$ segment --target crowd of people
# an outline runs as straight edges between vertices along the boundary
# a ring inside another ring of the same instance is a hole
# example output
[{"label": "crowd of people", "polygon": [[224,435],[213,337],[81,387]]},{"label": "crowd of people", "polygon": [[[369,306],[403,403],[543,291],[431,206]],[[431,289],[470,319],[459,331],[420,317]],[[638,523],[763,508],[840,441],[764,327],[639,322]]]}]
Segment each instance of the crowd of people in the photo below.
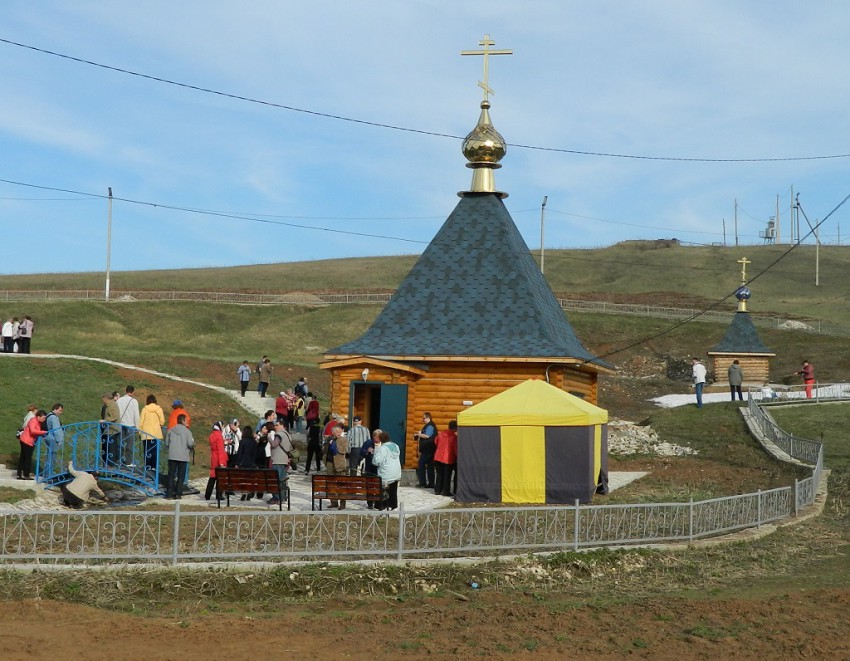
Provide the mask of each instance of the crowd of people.
[{"label": "crowd of people", "polygon": [[[216,469],[220,467],[270,468],[275,470],[282,485],[297,468],[301,457],[290,434],[306,430],[307,452],[303,471],[306,476],[313,470],[334,475],[375,475],[382,479],[383,497],[379,503],[368,502],[369,509],[392,510],[398,508],[398,486],[402,472],[399,446],[381,429],[368,430],[360,416],[354,416],[349,427],[347,417],[329,413],[321,422],[318,398],[307,388],[307,379],[302,376],[293,387],[281,392],[270,409],[254,424],[241,424],[238,418],[214,422],[208,438],[210,453],[209,476],[204,495],[205,499],[223,496],[216,489]],[[181,400],[174,400],[167,416],[154,393],[148,394],[142,407],[133,385],[127,385],[122,392],[110,391],[101,395],[99,451],[101,468],[156,474],[162,452],[168,460],[164,486],[166,499],[181,499],[196,445],[191,416]],[[457,437],[455,421],[450,422],[447,430],[440,432],[427,412],[422,429],[416,433],[420,458],[418,473],[421,487],[434,489],[437,494],[452,496],[456,488]],[[40,441],[48,448],[44,459],[48,471],[55,473],[65,470],[65,459],[61,449],[65,441],[61,418],[65,406],[56,402],[49,412],[30,404],[18,434],[21,450],[17,469],[18,479],[32,480],[33,453]],[[67,505],[73,507],[80,506],[80,496],[90,483],[88,475],[69,464],[68,469],[75,487],[62,495]],[[263,498],[264,494],[247,493],[240,495],[243,501]],[[346,501],[331,501],[330,509],[345,509]],[[278,505],[277,496],[272,495],[269,505]],[[269,363],[265,356],[260,365]]]},{"label": "crowd of people", "polygon": [[34,325],[32,318],[26,314],[21,320],[17,317],[12,317],[3,322],[0,332],[2,336],[2,352],[7,353],[16,353],[29,354],[31,347],[31,339],[33,335]]}]

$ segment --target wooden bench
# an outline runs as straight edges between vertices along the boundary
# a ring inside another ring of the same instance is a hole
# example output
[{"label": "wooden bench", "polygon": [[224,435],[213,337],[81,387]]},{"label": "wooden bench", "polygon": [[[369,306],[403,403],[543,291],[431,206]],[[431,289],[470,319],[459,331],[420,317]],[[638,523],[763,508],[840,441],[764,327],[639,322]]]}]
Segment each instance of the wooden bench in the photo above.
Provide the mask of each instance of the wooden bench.
[{"label": "wooden bench", "polygon": [[318,499],[318,509],[322,511],[322,499],[328,499],[332,501],[342,501],[357,500],[378,503],[383,500],[382,482],[379,476],[364,476],[330,475],[314,474],[312,478],[312,509],[316,510],[316,503]]},{"label": "wooden bench", "polygon": [[216,467],[216,496],[220,510],[222,498],[226,497],[228,508],[230,504],[230,495],[237,491],[251,493],[270,493],[278,499],[279,508],[282,512],[282,504],[285,496],[288,511],[291,507],[290,496],[290,490],[287,483],[288,477],[282,485],[275,469],[251,469]]}]

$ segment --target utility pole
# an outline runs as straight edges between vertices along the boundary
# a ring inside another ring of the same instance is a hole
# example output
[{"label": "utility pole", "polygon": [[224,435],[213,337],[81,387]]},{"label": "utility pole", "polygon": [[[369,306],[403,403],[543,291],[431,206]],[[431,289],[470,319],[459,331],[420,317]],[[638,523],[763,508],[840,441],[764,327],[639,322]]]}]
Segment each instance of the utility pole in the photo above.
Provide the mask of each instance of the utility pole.
[{"label": "utility pole", "polygon": [[723,240],[723,246],[726,247],[726,231],[725,218],[722,219]]},{"label": "utility pole", "polygon": [[107,237],[106,266],[105,297],[105,301],[109,303],[110,297],[110,272],[111,268],[110,264],[111,256],[111,239],[112,217],[112,209],[113,197],[112,188],[108,186],[108,214]]},{"label": "utility pole", "polygon": [[540,236],[540,262],[541,274],[544,274],[544,261],[545,257],[544,248],[544,236],[545,214],[545,208],[548,200],[548,196],[544,196],[541,206]]},{"label": "utility pole", "polygon": [[734,203],[734,222],[735,244],[736,248],[739,244],[738,235],[738,228],[737,215],[738,205],[736,197]]},{"label": "utility pole", "polygon": [[790,238],[790,244],[793,244],[794,240],[794,230],[793,226],[794,216],[794,208],[795,204],[794,195],[794,188],[791,184],[790,191],[790,201],[789,216]]},{"label": "utility pole", "polygon": [[[814,226],[809,220],[805,212],[799,203],[799,192],[797,195],[797,218],[799,223],[799,213],[802,212],[807,223],[815,237],[816,245],[816,256],[815,279],[815,286],[819,287],[819,249],[820,245],[819,236],[819,223],[821,222],[816,219]],[[800,235],[798,230],[798,243],[800,240]]]},{"label": "utility pole", "polygon": [[816,219],[814,229],[815,238],[816,242],[816,263],[815,284],[817,288],[819,285],[819,249],[820,245],[819,236],[819,221],[820,220]]},{"label": "utility pole", "polygon": [[801,241],[800,224],[799,220],[800,214],[799,193],[797,193],[795,198],[796,202],[796,224],[797,240],[798,244]]},{"label": "utility pole", "polygon": [[780,224],[780,206],[779,194],[777,194],[776,199],[776,213],[775,232],[775,236],[774,243],[778,244],[781,243]]}]

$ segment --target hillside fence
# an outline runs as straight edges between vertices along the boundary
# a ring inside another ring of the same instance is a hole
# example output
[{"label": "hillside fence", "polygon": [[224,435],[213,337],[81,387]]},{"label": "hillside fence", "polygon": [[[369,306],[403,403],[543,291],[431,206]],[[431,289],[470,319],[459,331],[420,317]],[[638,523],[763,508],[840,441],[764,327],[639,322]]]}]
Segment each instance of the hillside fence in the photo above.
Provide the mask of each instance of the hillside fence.
[{"label": "hillside fence", "polygon": [[447,509],[424,512],[406,512],[402,503],[397,511],[302,512],[182,511],[179,502],[169,511],[5,511],[0,516],[0,563],[59,564],[124,562],[174,564],[238,561],[292,561],[439,558],[579,549],[594,547],[688,542],[753,527],[790,517],[814,502],[823,470],[823,446],[817,442],[792,436],[780,429],[752,396],[748,403],[752,418],[764,435],[794,459],[813,465],[811,476],[789,486],[745,494],[698,501],[665,503],[557,506],[549,507],[502,507]]},{"label": "hillside fence", "polygon": [[[117,303],[143,301],[207,302],[252,305],[281,305],[316,306],[346,304],[385,304],[393,296],[392,292],[366,292],[344,293],[298,292],[256,293],[202,291],[176,291],[112,290],[109,301]],[[607,314],[630,315],[679,320],[692,318],[697,321],[729,324],[735,312],[712,311],[704,312],[698,309],[665,307],[640,304],[628,304],[558,298],[559,305],[565,310]],[[104,290],[0,290],[0,302],[104,301]],[[799,321],[772,315],[752,313],[751,318],[754,324],[761,327],[801,331],[836,336],[850,336],[850,327],[816,320]]]}]

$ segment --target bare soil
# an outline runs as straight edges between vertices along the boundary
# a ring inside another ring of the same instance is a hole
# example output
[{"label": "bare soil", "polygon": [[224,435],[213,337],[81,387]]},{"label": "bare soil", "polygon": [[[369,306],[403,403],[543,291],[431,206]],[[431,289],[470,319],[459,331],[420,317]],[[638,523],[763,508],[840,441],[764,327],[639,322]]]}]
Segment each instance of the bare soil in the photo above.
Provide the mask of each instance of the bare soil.
[{"label": "bare soil", "polygon": [[848,588],[771,594],[761,598],[651,599],[610,607],[578,606],[533,594],[503,594],[468,590],[465,602],[456,597],[425,597],[400,603],[387,600],[336,600],[320,604],[291,604],[274,613],[155,617],[130,615],[52,601],[0,602],[0,620],[5,624],[0,643],[7,661],[66,658],[143,660],[160,659],[264,658],[331,659],[456,659],[465,657],[499,659],[529,656],[539,659],[593,658],[598,659],[646,658],[651,659],[850,659],[850,638],[846,629],[850,600]]}]

